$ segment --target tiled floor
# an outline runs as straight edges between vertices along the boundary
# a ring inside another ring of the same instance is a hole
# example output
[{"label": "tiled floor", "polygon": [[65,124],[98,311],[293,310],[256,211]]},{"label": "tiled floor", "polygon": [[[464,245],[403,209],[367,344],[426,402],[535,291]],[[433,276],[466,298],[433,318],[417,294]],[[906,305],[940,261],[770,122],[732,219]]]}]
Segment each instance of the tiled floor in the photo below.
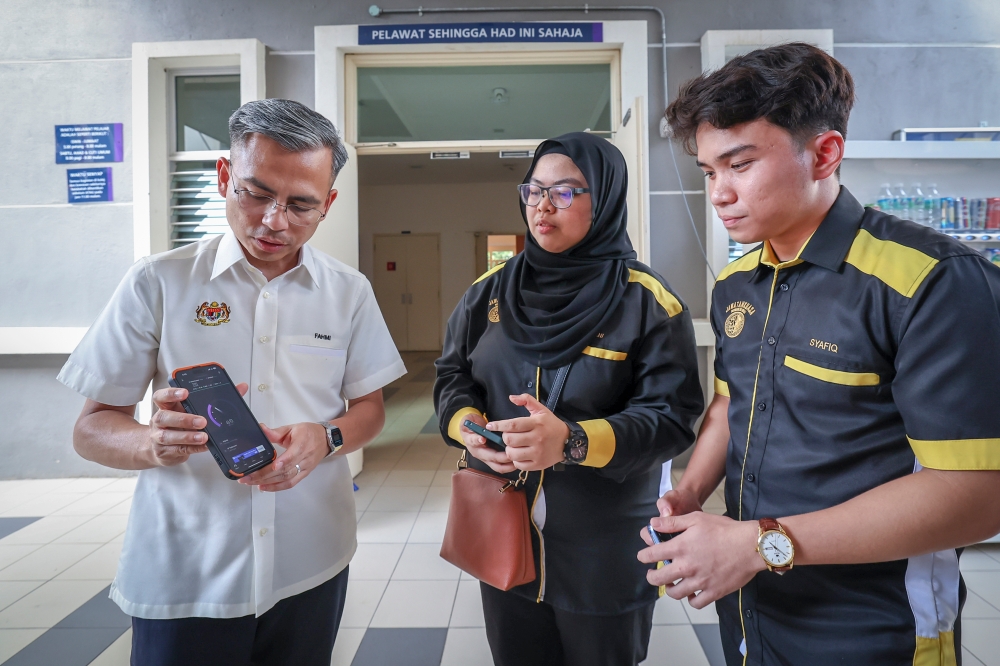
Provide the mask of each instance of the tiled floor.
[{"label": "tiled floor", "polygon": [[[366,448],[364,471],[357,478],[358,552],[351,565],[348,601],[331,664],[346,666],[371,666],[392,663],[402,666],[491,665],[477,582],[439,558],[450,494],[450,477],[458,453],[444,446],[435,429],[427,425],[433,415],[431,396],[433,354],[407,354],[410,374],[387,389],[387,426],[376,442]],[[135,479],[63,479],[0,482],[0,662],[12,665],[125,666],[130,658],[130,638],[127,620],[106,598],[122,542]],[[965,665],[1000,665],[1000,545],[967,549],[961,565],[970,591],[963,618]],[[715,666],[722,664],[714,608],[696,611],[686,604],[665,598],[658,602],[646,665]],[[723,500],[717,492],[706,508],[721,513]]]}]

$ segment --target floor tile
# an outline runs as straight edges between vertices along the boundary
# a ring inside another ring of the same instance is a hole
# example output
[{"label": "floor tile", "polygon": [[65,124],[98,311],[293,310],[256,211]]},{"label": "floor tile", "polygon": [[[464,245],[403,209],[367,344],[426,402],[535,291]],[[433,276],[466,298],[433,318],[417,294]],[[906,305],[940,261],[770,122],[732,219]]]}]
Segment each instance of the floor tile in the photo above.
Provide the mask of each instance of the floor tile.
[{"label": "floor tile", "polygon": [[708,661],[692,626],[688,625],[660,625],[652,628],[646,661],[641,662],[641,666],[712,666]]},{"label": "floor tile", "polygon": [[354,628],[367,628],[380,603],[388,582],[384,580],[349,580],[344,612],[341,623],[341,627]]},{"label": "floor tile", "polygon": [[962,617],[972,619],[1000,619],[1000,611],[996,608],[988,603],[974,591],[970,589],[962,612]]},{"label": "floor tile", "polygon": [[485,623],[481,596],[480,583],[474,580],[470,581],[462,580],[459,584],[458,590],[450,621],[450,627],[459,627],[470,628],[485,627]]},{"label": "floor tile", "polygon": [[103,489],[103,490],[115,492],[134,492],[136,486],[138,481],[138,476],[125,477],[116,479],[110,484]]},{"label": "floor tile", "polygon": [[41,547],[41,545],[35,544],[9,545],[4,545],[0,542],[0,570],[19,560],[34,551]]},{"label": "floor tile", "polygon": [[129,498],[115,505],[102,513],[105,515],[129,515],[132,499],[130,496]]},{"label": "floor tile", "polygon": [[350,564],[349,575],[349,580],[389,580],[403,551],[404,544],[400,543],[359,543],[357,551]]},{"label": "floor tile", "polygon": [[440,666],[493,666],[493,660],[484,628],[449,628]]},{"label": "floor tile", "polygon": [[1000,666],[1000,620],[969,619],[971,620],[963,620],[962,627],[962,639],[964,647],[987,666]]},{"label": "floor tile", "polygon": [[[395,470],[407,470],[423,472],[429,474],[432,478],[434,473],[439,469],[442,460],[442,456],[440,452],[433,454],[407,452],[396,464]],[[429,485],[430,481],[428,483],[422,485]]]},{"label": "floor tile", "polygon": [[963,576],[969,588],[995,608],[1000,608],[1000,571],[970,571],[963,572]]},{"label": "floor tile", "polygon": [[29,556],[21,559],[0,571],[0,581],[31,580],[49,580],[63,572],[100,547],[96,544],[48,544],[35,551]]},{"label": "floor tile", "polygon": [[113,478],[76,478],[52,491],[55,493],[91,493],[106,488],[117,480]]},{"label": "floor tile", "polygon": [[65,507],[87,496],[82,493],[50,494],[41,495],[0,513],[1,517],[12,516],[48,516]]},{"label": "floor tile", "polygon": [[14,533],[40,519],[42,516],[34,516],[30,517],[0,517],[0,539]]},{"label": "floor tile", "polygon": [[90,515],[95,516],[104,512],[131,498],[133,493],[123,492],[96,492],[78,499],[54,512],[52,515]]},{"label": "floor tile", "polygon": [[365,511],[418,511],[426,495],[428,487],[398,487],[382,485]]},{"label": "floor tile", "polygon": [[36,629],[0,629],[0,665],[8,659],[44,633],[45,629],[38,628]]},{"label": "floor tile", "polygon": [[686,602],[678,601],[667,596],[663,596],[656,602],[656,606],[654,610],[653,621],[654,626],[655,625],[691,624],[685,611],[683,606]]},{"label": "floor tile", "polygon": [[714,602],[703,609],[694,609],[686,600],[681,602],[684,610],[688,616],[692,624],[718,624],[719,622]]},{"label": "floor tile", "polygon": [[369,626],[376,627],[447,627],[449,622],[457,588],[458,581],[414,581],[394,580],[389,583]]},{"label": "floor tile", "polygon": [[78,527],[55,540],[54,543],[89,543],[104,544],[125,532],[128,519],[127,515],[104,515],[95,516]]},{"label": "floor tile", "polygon": [[46,516],[17,531],[1,540],[0,545],[41,544],[46,544],[51,542],[86,522],[89,518],[81,516]]},{"label": "floor tile", "polygon": [[410,535],[409,543],[435,543],[440,544],[443,542],[445,534],[448,514],[445,512],[433,512],[421,511],[418,516]]},{"label": "floor tile", "polygon": [[352,666],[383,666],[396,664],[410,666],[440,666],[447,636],[447,629],[423,628],[370,628],[366,633],[355,655]]},{"label": "floor tile", "polygon": [[354,482],[359,488],[372,487],[380,487],[388,475],[388,471],[380,470],[369,470],[368,466],[367,453],[363,471],[354,478]]},{"label": "floor tile", "polygon": [[354,497],[356,508],[357,510],[366,511],[372,500],[379,490],[379,486],[373,485],[359,485],[358,490],[354,492]]},{"label": "floor tile", "polygon": [[46,581],[4,581],[0,586],[0,611],[6,608],[42,585]]},{"label": "floor tile", "polygon": [[129,628],[113,643],[93,661],[88,666],[130,666],[131,649],[132,629]]},{"label": "floor tile", "polygon": [[331,662],[331,666],[350,666],[366,632],[366,628],[345,628],[342,625],[338,632],[334,646]]},{"label": "floor tile", "polygon": [[453,464],[446,469],[439,469],[434,476],[431,485],[433,487],[451,487],[451,479],[452,475],[456,470]]},{"label": "floor tile", "polygon": [[392,580],[441,580],[458,581],[460,574],[460,570],[440,557],[441,543],[435,543],[426,544],[409,542],[406,546],[392,575]]},{"label": "floor tile", "polygon": [[390,512],[369,510],[365,512],[357,527],[358,532],[357,539],[359,543],[406,543],[410,532],[418,514],[414,512]]},{"label": "floor tile", "polygon": [[116,575],[122,547],[120,543],[110,543],[100,547],[58,575],[55,580],[99,580],[112,581]]},{"label": "floor tile", "polygon": [[450,506],[451,490],[450,484],[445,487],[432,487],[429,489],[421,507],[421,511],[430,512],[447,512]]},{"label": "floor tile", "polygon": [[1000,571],[1000,560],[995,559],[986,552],[976,547],[965,549],[960,559],[960,564],[962,572],[973,571]]},{"label": "floor tile", "polygon": [[722,644],[718,625],[696,624],[692,626],[710,666],[726,666],[726,662]]},{"label": "floor tile", "polygon": [[403,469],[394,469],[388,475],[383,484],[383,488],[390,487],[408,486],[425,488],[430,486],[434,476],[434,471]]},{"label": "floor tile", "polygon": [[108,585],[107,581],[49,581],[0,612],[0,629],[33,628],[48,629],[56,624]]},{"label": "floor tile", "polygon": [[963,666],[985,666],[983,662],[977,658],[967,649],[963,645]]}]

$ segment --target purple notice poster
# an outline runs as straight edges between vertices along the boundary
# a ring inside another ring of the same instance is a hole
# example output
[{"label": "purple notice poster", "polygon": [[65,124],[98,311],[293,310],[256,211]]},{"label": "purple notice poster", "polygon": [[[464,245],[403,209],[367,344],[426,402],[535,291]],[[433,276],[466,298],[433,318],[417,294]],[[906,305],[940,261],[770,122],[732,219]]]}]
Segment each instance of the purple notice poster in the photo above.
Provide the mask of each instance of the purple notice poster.
[{"label": "purple notice poster", "polygon": [[64,164],[98,162],[123,162],[123,123],[110,123],[108,124],[55,125],[56,155],[56,164]]},{"label": "purple notice poster", "polygon": [[112,178],[112,167],[92,168],[67,169],[68,200],[70,204],[97,202],[106,202],[113,201]]}]

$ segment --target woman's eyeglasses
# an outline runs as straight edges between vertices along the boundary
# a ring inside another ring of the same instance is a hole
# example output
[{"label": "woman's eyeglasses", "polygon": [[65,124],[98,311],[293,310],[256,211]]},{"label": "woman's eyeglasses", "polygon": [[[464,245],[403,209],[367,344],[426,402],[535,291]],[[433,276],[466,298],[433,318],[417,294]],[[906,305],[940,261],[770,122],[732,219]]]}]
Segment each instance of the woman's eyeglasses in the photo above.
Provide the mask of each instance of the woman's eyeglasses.
[{"label": "woman's eyeglasses", "polygon": [[547,193],[550,202],[555,208],[565,209],[570,207],[575,194],[582,194],[590,192],[589,188],[583,188],[560,185],[544,187],[528,183],[518,185],[521,200],[527,206],[537,206],[541,201],[543,192]]}]

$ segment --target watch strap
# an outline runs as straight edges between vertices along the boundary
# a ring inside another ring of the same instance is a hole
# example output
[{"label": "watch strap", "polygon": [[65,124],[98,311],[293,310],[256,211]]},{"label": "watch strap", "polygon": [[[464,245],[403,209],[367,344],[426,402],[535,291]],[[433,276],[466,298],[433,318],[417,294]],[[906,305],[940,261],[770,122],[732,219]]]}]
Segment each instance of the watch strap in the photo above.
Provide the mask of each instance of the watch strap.
[{"label": "watch strap", "polygon": [[[778,532],[785,536],[791,543],[791,538],[781,524],[775,518],[762,518],[758,520],[759,526],[759,534],[758,541],[766,532]],[[772,565],[760,552],[762,558],[770,571],[780,574],[783,574],[793,568],[794,562],[794,555],[792,560],[787,565],[779,566]],[[792,541],[792,546],[794,549],[794,544]]]},{"label": "watch strap", "polygon": [[569,428],[569,435],[564,444],[564,464],[573,465],[579,465],[586,459],[589,447],[589,439],[587,433],[578,423],[566,421],[565,422]]},{"label": "watch strap", "polygon": [[337,453],[343,447],[343,441],[341,432],[339,428],[327,422],[318,422],[318,424],[324,427],[326,434],[327,442],[329,450],[327,456]]}]

